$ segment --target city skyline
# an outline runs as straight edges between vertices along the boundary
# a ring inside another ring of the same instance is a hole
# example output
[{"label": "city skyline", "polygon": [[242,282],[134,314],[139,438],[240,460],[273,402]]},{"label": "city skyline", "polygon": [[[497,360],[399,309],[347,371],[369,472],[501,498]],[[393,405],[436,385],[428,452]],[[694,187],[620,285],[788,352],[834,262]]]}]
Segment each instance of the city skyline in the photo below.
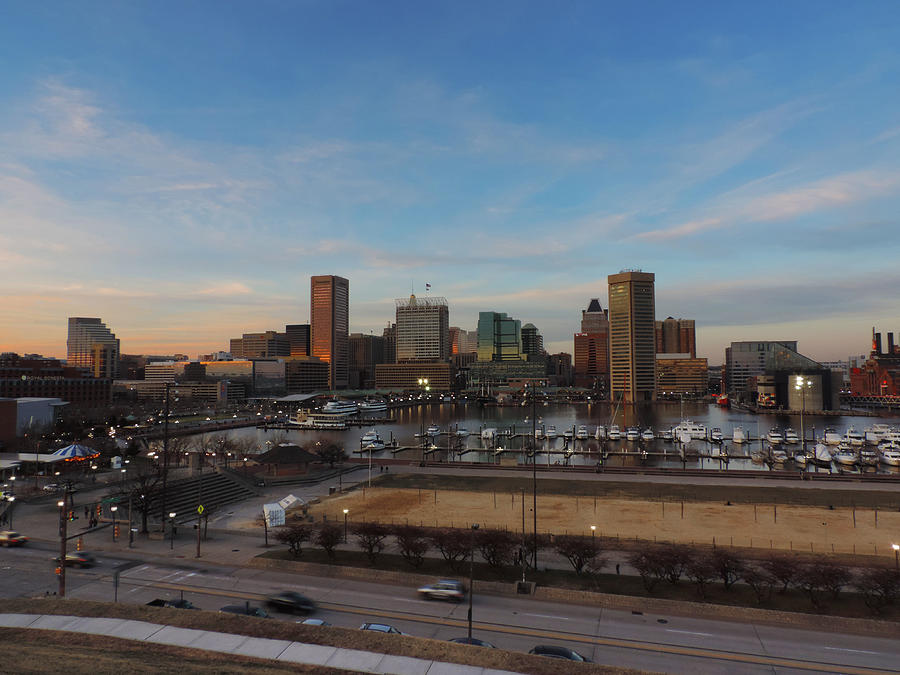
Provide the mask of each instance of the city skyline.
[{"label": "city skyline", "polygon": [[324,272],[351,279],[350,331],[379,334],[392,315],[393,299],[431,288],[450,302],[450,324],[473,331],[480,311],[504,312],[541,330],[547,351],[571,353],[581,311],[591,297],[607,297],[606,277],[628,267],[656,274],[656,316],[696,319],[697,355],[719,365],[731,341],[797,340],[802,353],[826,361],[868,352],[870,329],[896,330],[900,191],[900,122],[896,87],[898,14],[892,2],[822,8],[816,3],[758,3],[752,7],[539,5],[457,3],[451,8],[409,4],[265,3],[222,11],[218,4],[199,2],[174,10],[144,2],[122,6],[88,2],[77,5],[9,6],[0,29],[0,56],[16,66],[0,73],[0,350],[65,357],[66,317],[102,317],[128,353],[205,353],[225,349],[229,337],[309,321],[307,280]]}]

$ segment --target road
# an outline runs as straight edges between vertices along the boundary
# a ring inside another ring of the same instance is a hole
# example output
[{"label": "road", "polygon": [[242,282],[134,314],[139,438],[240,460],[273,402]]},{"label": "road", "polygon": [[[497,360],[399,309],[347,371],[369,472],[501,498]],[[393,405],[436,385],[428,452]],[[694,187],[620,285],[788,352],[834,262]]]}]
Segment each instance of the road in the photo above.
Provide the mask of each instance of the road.
[{"label": "road", "polygon": [[[564,644],[603,664],[674,673],[792,673],[831,672],[867,674],[900,672],[900,640],[798,630],[789,628],[669,616],[649,615],[537,601],[532,598],[478,595],[476,582],[473,634],[502,648],[523,652],[540,643]],[[388,623],[411,635],[443,640],[465,635],[467,605],[420,600],[411,589],[358,581],[329,579],[193,561],[170,563],[117,552],[101,555],[97,568],[68,570],[68,597],[108,601],[114,597],[113,572],[121,568],[118,601],[141,604],[158,597],[184,597],[203,609],[215,610],[224,605],[244,601],[259,602],[265,594],[293,588],[319,602],[318,616],[337,626],[355,628],[367,620]],[[0,550],[0,594],[4,597],[35,596],[54,589],[51,559],[55,555],[51,545],[34,541],[28,548]],[[279,619],[294,620],[285,614],[276,614]]]}]

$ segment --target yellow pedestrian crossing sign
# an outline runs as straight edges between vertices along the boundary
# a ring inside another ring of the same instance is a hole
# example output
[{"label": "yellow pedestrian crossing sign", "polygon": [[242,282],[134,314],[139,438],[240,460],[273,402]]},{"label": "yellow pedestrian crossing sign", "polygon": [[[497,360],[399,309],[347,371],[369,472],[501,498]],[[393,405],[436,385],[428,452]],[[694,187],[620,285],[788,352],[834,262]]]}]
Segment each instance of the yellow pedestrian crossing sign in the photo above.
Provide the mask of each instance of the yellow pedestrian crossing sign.
[{"label": "yellow pedestrian crossing sign", "polygon": [[198,505],[197,510],[198,514],[202,514],[204,511],[204,507],[201,503],[201,505]]}]

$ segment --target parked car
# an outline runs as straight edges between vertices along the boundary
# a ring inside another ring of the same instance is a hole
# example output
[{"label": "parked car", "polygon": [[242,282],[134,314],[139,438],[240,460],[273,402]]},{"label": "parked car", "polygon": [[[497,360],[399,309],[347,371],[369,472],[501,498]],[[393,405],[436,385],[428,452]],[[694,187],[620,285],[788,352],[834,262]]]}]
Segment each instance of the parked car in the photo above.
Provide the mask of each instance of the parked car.
[{"label": "parked car", "polygon": [[292,591],[284,591],[277,594],[266,597],[266,604],[270,609],[280,611],[291,613],[300,613],[309,614],[317,608],[315,602],[299,593]]},{"label": "parked car", "polygon": [[148,606],[165,607],[181,609],[199,610],[200,609],[187,600],[181,599],[170,600],[166,599],[160,599],[158,598],[146,603]]},{"label": "parked car", "polygon": [[465,591],[463,586],[459,581],[451,580],[442,580],[419,588],[417,592],[424,597],[428,599],[433,599],[450,600],[458,602],[463,600],[465,596]]},{"label": "parked car", "polygon": [[402,635],[407,635],[394,627],[386,624],[374,623],[365,623],[360,626],[360,630]]},{"label": "parked car", "polygon": [[236,614],[248,616],[252,616],[262,618],[269,618],[268,614],[263,608],[252,606],[247,603],[243,605],[228,605],[220,608],[219,612]]},{"label": "parked car", "polygon": [[532,654],[573,661],[588,662],[592,662],[588,658],[569,648],[555,645],[538,645],[529,651],[529,654]]},{"label": "parked car", "polygon": [[[93,553],[86,551],[82,551],[76,552],[67,553],[65,559],[65,566],[74,566],[82,568],[96,566],[97,560]],[[55,557],[55,561],[59,564],[59,557]]]},{"label": "parked car", "polygon": [[313,618],[306,618],[306,619],[296,622],[304,625],[323,626],[331,626],[331,624],[323,619]]},{"label": "parked car", "polygon": [[24,544],[28,541],[27,537],[15,531],[8,530],[0,532],[0,545],[7,547],[12,546],[20,546]]},{"label": "parked car", "polygon": [[486,641],[476,638],[462,637],[457,638],[453,638],[448,641],[459,644],[465,644],[490,648],[495,648],[494,645]]}]

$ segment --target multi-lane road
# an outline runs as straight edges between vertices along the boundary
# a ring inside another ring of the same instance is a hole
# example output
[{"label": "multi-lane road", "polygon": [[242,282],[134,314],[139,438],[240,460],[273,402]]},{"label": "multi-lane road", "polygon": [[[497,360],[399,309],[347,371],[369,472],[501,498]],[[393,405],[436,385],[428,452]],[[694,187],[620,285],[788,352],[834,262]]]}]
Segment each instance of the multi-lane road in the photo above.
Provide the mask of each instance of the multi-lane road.
[{"label": "multi-lane road", "polygon": [[[821,672],[858,673],[900,673],[900,630],[897,639],[867,637],[830,632],[825,618],[821,632],[763,625],[624,612],[585,606],[543,602],[526,597],[489,596],[476,593],[474,600],[474,635],[505,649],[526,651],[536,644],[564,644],[600,663],[647,670],[680,673],[798,673]],[[293,588],[316,600],[320,607],[316,615],[337,626],[356,628],[365,621],[386,622],[411,635],[445,640],[467,634],[466,604],[431,602],[418,598],[413,589],[359,581],[329,579],[246,568],[217,566],[187,560],[182,564],[141,560],[137,557],[102,555],[96,568],[68,570],[68,597],[109,601],[114,597],[113,573],[119,569],[118,601],[141,604],[158,597],[184,597],[203,609],[215,610],[224,605],[247,600],[257,605],[265,594]],[[0,550],[0,594],[4,597],[36,596],[54,588],[51,546],[34,542],[28,548]],[[295,620],[287,615],[276,615],[278,619]]]}]

